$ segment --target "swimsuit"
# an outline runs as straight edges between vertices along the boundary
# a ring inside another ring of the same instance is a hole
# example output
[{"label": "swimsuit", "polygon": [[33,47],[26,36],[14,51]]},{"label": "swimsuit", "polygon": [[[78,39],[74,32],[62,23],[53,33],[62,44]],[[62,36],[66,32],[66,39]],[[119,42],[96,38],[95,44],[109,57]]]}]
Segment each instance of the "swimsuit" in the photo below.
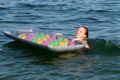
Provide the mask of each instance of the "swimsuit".
[{"label": "swimsuit", "polygon": [[75,45],[83,44],[81,41],[77,40],[76,42],[75,40]]}]

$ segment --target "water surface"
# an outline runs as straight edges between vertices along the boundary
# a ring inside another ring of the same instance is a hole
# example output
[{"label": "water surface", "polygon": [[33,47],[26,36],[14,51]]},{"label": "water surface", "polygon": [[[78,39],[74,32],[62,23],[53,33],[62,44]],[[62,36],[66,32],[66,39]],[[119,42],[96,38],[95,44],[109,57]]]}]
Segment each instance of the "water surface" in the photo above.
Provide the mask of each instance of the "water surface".
[{"label": "water surface", "polygon": [[[120,78],[120,54],[119,56],[120,50],[120,14],[120,1],[118,0],[66,0],[68,1],[62,0],[0,0],[0,56],[0,80],[56,80],[119,80]],[[59,32],[63,33],[64,36],[68,38],[72,38],[75,36],[75,32],[76,30],[80,25],[84,25],[88,27],[89,31],[89,42],[91,49],[87,51],[83,51],[82,53],[72,54],[74,53],[69,53],[65,54],[55,55],[49,52],[47,53],[40,51],[14,41],[4,36],[2,32],[4,30],[15,30],[31,28],[47,33],[52,33]]]}]

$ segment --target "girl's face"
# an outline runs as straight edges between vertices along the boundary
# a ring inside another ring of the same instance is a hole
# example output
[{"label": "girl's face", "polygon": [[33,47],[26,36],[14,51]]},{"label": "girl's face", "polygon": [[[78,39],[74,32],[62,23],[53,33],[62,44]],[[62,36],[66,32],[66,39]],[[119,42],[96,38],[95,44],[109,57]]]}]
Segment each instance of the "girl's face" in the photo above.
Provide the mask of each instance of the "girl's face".
[{"label": "girl's face", "polygon": [[86,29],[82,27],[80,27],[76,32],[76,37],[78,38],[82,38],[86,37],[85,32],[86,34]]}]

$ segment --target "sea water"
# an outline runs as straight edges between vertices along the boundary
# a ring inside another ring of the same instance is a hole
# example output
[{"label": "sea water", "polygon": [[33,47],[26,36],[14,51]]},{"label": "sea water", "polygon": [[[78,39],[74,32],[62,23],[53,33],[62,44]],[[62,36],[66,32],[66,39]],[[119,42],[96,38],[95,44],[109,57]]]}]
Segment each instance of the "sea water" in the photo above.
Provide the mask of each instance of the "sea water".
[{"label": "sea water", "polygon": [[[120,0],[0,0],[0,80],[120,80]],[[80,53],[69,53],[59,54],[48,52],[47,53],[42,50],[35,49],[24,44],[22,44],[18,42],[16,42],[9,38],[8,38],[2,34],[3,30],[11,30],[30,29],[31,27],[36,30],[42,32],[46,33],[51,34],[58,32],[61,32],[64,36],[65,37],[70,39],[75,37],[75,33],[79,26],[82,26],[80,25],[84,25],[88,27],[89,31],[89,40],[90,50],[86,50]]]}]

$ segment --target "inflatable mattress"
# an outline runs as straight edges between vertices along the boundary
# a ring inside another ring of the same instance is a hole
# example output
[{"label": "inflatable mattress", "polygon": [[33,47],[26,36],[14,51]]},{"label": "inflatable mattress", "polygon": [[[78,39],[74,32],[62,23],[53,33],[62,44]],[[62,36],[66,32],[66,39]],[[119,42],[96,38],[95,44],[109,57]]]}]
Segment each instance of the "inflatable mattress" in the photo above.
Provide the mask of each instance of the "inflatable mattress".
[{"label": "inflatable mattress", "polygon": [[80,51],[84,49],[84,44],[80,43],[77,42],[77,43],[69,39],[53,34],[49,35],[51,34],[46,34],[42,32],[38,32],[31,30],[21,30],[17,31],[3,31],[3,32],[6,36],[15,40],[23,43],[28,44],[32,47],[42,48],[42,49],[54,52],[69,52]]}]

